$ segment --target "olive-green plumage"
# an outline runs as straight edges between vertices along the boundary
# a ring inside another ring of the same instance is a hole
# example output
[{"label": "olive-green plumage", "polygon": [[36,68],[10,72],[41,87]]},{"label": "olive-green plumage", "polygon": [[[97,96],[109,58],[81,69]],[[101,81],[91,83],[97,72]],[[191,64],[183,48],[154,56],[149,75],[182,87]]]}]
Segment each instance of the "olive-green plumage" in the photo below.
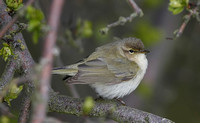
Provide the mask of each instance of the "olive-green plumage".
[{"label": "olive-green plumage", "polygon": [[[89,57],[78,63],[71,65],[59,68],[55,68],[52,72],[54,74],[62,74],[70,76],[72,76],[66,80],[67,83],[76,84],[91,84],[89,85],[99,84],[107,86],[113,85],[126,82],[132,80],[137,77],[142,68],[141,67],[138,63],[139,62],[138,60],[141,54],[145,56],[144,54],[148,50],[144,50],[144,46],[140,39],[134,38],[127,38],[123,39],[120,39],[112,43],[107,44],[97,48],[96,49]],[[148,65],[144,64],[147,65],[144,67],[146,72],[146,66]],[[146,60],[146,57],[143,59]],[[97,87],[92,86],[95,88]]]}]

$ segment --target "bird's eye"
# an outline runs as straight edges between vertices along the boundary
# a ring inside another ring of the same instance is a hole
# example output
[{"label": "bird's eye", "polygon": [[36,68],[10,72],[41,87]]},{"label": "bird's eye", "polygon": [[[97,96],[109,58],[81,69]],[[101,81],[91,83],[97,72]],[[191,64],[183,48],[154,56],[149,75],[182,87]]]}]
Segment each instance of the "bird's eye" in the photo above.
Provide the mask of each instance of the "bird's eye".
[{"label": "bird's eye", "polygon": [[132,50],[129,50],[129,53],[132,54],[134,53],[134,50],[130,49]]}]

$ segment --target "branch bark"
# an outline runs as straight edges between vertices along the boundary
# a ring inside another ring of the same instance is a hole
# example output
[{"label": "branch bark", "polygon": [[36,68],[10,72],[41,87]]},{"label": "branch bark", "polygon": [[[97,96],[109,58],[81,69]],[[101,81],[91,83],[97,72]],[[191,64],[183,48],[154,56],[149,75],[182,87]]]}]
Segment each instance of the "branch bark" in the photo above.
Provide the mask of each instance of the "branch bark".
[{"label": "branch bark", "polygon": [[[14,55],[7,64],[7,65],[3,74],[0,82],[1,88],[5,87],[12,79],[16,69],[17,71],[18,69],[19,73],[23,74],[24,78],[29,78],[29,76],[31,72],[34,65],[34,61],[27,47],[23,37],[21,33],[19,33],[14,36],[12,41],[10,43],[12,47]],[[0,12],[1,28],[2,26],[4,31],[5,25],[10,25],[10,27],[5,30],[9,29],[8,30],[9,32],[17,30],[19,27],[15,24],[9,24],[11,23],[13,19],[9,16],[6,10],[6,6],[3,0],[0,0]],[[19,121],[21,123],[26,122],[28,115],[29,115],[27,109],[29,107],[30,103],[30,97],[34,87],[33,88],[33,83],[31,83],[28,81],[27,82],[27,83],[29,94],[24,97],[26,101],[24,103],[21,109],[22,109],[20,114]],[[15,46],[20,46],[18,45],[23,45],[25,48],[23,50]],[[31,0],[27,3],[30,4],[34,0]],[[17,42],[20,41],[21,43]],[[29,79],[28,79],[27,80],[31,80]],[[15,59],[14,57],[15,55]],[[20,69],[21,68],[23,69]]]},{"label": "branch bark", "polygon": [[10,59],[6,65],[5,70],[0,79],[0,90],[2,90],[5,86],[6,84],[7,86],[8,82],[10,82],[12,79],[14,75],[16,67],[16,64],[12,58],[11,61]]},{"label": "branch bark", "polygon": [[[30,111],[31,107],[30,109],[31,101],[30,96],[28,95],[26,95],[23,100],[23,104],[21,110],[20,115],[18,119],[18,122],[21,123],[27,123],[28,118],[29,118]],[[27,93],[26,91],[25,93]]]},{"label": "branch bark", "polygon": [[[154,123],[173,123],[173,121],[168,120],[168,119],[157,116],[153,114],[142,111],[126,106],[124,106],[115,102],[108,100],[106,101],[96,101],[93,109],[90,113],[89,116],[96,117],[108,117],[118,122],[130,122],[128,123],[135,122]],[[57,93],[53,92],[51,92],[49,102],[49,111],[76,115],[77,116],[84,116],[83,113],[84,115],[82,108],[83,102],[81,99],[69,97],[68,96],[58,95]]]}]

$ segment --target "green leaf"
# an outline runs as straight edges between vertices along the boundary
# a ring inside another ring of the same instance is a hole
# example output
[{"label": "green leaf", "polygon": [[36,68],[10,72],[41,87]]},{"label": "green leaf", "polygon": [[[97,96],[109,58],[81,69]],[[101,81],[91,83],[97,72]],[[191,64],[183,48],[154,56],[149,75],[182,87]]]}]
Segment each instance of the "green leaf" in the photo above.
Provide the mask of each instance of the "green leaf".
[{"label": "green leaf", "polygon": [[175,8],[177,9],[173,9],[172,12],[174,15],[181,13],[184,9],[185,8]]},{"label": "green leaf", "polygon": [[30,20],[32,17],[33,12],[34,14],[34,8],[32,6],[28,6],[26,10],[26,17],[25,15],[26,19]]},{"label": "green leaf", "polygon": [[88,115],[92,110],[95,104],[93,98],[91,97],[86,97],[84,102],[83,105],[83,113],[86,115]]},{"label": "green leaf", "polygon": [[10,46],[6,43],[3,43],[4,48],[5,47],[9,47]]},{"label": "green leaf", "polygon": [[173,8],[177,8],[182,7],[182,5],[180,1],[174,0],[170,0],[169,6]]},{"label": "green leaf", "polygon": [[36,44],[37,44],[39,36],[40,35],[39,32],[35,31],[33,33],[32,39],[33,37],[33,43]]},{"label": "green leaf", "polygon": [[39,30],[41,25],[40,21],[36,20],[30,20],[29,22],[28,31],[31,32],[38,31]]},{"label": "green leaf", "polygon": [[4,96],[4,101],[6,101],[7,102],[9,106],[11,106],[10,101],[13,101],[11,100],[16,99],[22,90],[23,89],[23,85],[22,85],[18,87],[17,87],[16,83],[15,85],[14,83],[8,91],[5,97]]},{"label": "green leaf", "polygon": [[27,10],[26,11],[26,18],[29,22],[28,31],[32,33],[33,33],[32,38],[35,45],[38,41],[38,37],[39,38],[41,34],[41,30],[44,25],[42,22],[42,21],[44,18],[44,16],[41,10],[35,8],[31,6],[28,6]]},{"label": "green leaf", "polygon": [[12,49],[11,48],[7,43],[3,43],[3,47],[0,51],[0,56],[2,56],[5,62],[6,60],[7,62],[8,57],[12,55],[13,55]]},{"label": "green leaf", "polygon": [[37,20],[43,20],[44,16],[41,10],[37,9],[35,11],[35,15],[38,15],[36,16]]},{"label": "green leaf", "polygon": [[7,7],[11,10],[17,11],[18,10],[23,6],[22,0],[6,0]]},{"label": "green leaf", "polygon": [[170,1],[168,9],[170,11],[175,15],[181,13],[188,4],[189,0],[170,0]]},{"label": "green leaf", "polygon": [[10,121],[8,117],[3,115],[0,117],[0,123],[10,123]]},{"label": "green leaf", "polygon": [[92,25],[91,21],[85,20],[84,21],[80,19],[78,19],[76,23],[76,29],[77,31],[75,32],[78,32],[74,34],[76,34],[76,38],[87,38],[91,37],[93,33],[92,29]]},{"label": "green leaf", "polygon": [[86,20],[86,22],[85,20],[82,28],[82,35],[81,33],[82,37],[83,37],[87,38],[92,36],[92,32],[93,34],[92,29],[92,23],[91,22]]}]

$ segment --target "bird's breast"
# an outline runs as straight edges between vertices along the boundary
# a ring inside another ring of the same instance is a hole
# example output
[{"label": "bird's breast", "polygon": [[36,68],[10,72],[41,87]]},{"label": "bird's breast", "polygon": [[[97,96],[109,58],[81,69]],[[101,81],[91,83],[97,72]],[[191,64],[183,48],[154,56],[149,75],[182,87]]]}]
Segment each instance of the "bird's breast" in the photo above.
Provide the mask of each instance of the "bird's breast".
[{"label": "bird's breast", "polygon": [[103,97],[108,99],[119,98],[124,97],[124,96],[129,94],[136,89],[139,84],[144,76],[148,63],[145,55],[143,54],[139,54],[139,56],[137,56],[137,60],[139,61],[135,61],[138,65],[140,68],[135,77],[128,81],[123,81],[120,83],[116,84],[108,85],[104,83],[99,83],[91,84],[91,88],[92,86],[98,94]]}]

